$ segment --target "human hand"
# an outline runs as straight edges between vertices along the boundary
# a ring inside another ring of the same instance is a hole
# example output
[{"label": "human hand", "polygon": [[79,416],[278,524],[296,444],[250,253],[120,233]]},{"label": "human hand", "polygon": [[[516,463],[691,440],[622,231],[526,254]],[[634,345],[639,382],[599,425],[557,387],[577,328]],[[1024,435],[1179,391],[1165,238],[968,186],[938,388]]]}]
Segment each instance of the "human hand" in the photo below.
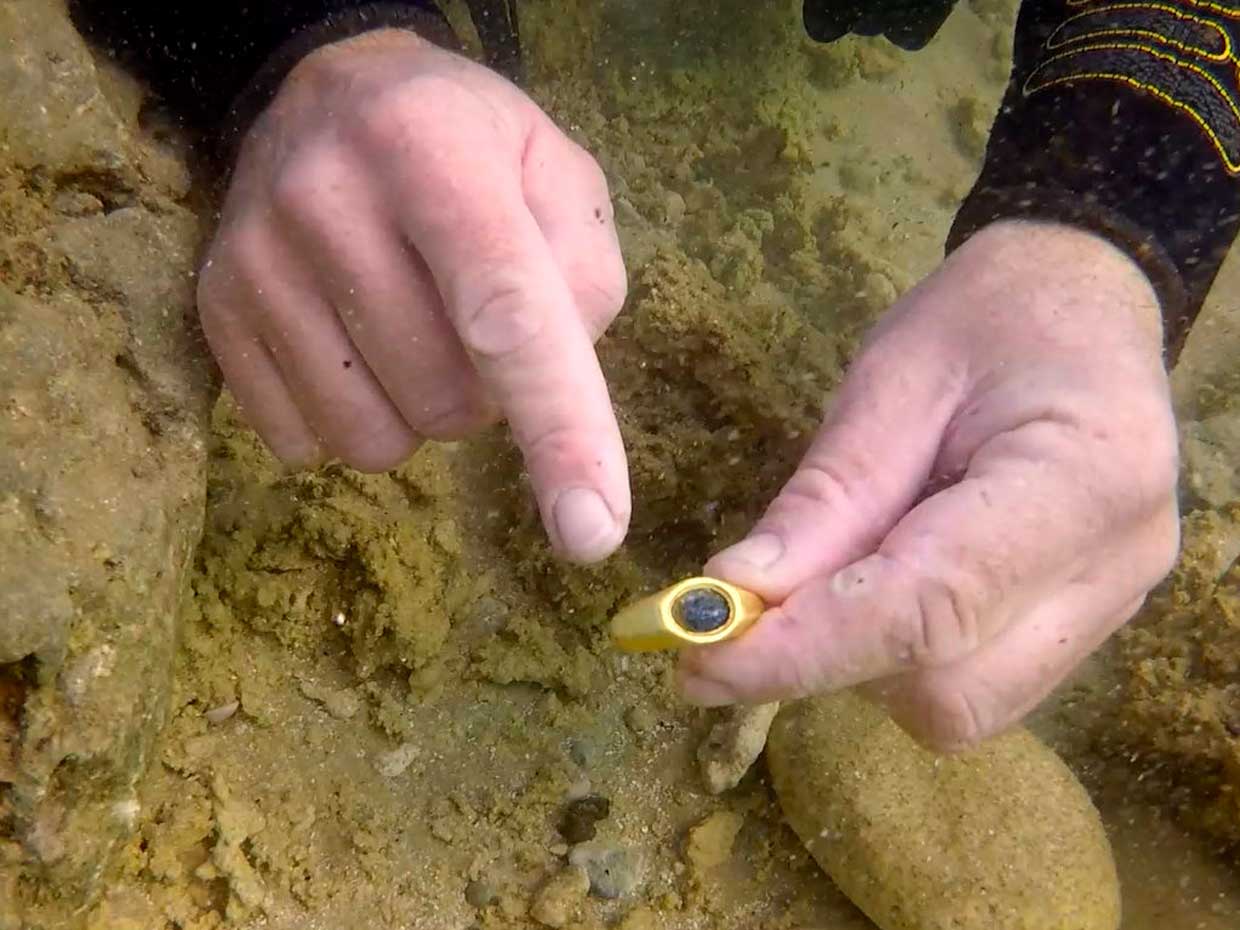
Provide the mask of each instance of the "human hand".
[{"label": "human hand", "polygon": [[606,181],[598,165],[515,86],[489,70],[403,31],[382,30],[317,50],[299,63],[245,140],[199,283],[198,297],[203,329],[246,418],[281,460],[304,467],[333,456],[363,471],[385,471],[405,459],[423,440],[464,438],[503,414],[521,450],[551,539],[559,554],[582,562],[603,558],[620,544],[628,527],[630,496],[624,450],[593,344],[624,303],[626,284]]},{"label": "human hand", "polygon": [[1018,721],[1102,641],[1136,612],[1149,590],[1170,570],[1178,550],[1177,439],[1161,348],[1157,299],[1139,268],[1104,240],[1065,226],[1004,221],[981,231],[898,303],[878,324],[848,374],[823,427],[799,469],[746,539],[710,560],[706,573],[754,590],[774,605],[742,638],[684,653],[679,673],[686,698],[707,705],[792,698],[854,686],[885,704],[897,722],[926,745],[945,750],[966,747]]}]

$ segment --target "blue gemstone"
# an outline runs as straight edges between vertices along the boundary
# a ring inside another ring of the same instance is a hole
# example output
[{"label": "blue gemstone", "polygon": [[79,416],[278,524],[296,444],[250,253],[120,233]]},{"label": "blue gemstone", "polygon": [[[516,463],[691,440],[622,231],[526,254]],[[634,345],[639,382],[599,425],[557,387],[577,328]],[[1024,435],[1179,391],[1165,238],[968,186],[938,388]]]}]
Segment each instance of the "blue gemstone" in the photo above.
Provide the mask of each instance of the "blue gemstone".
[{"label": "blue gemstone", "polygon": [[707,633],[718,629],[728,622],[731,614],[730,604],[725,596],[718,591],[708,588],[697,588],[689,591],[680,596],[675,603],[673,613],[677,622],[687,630],[697,633]]}]

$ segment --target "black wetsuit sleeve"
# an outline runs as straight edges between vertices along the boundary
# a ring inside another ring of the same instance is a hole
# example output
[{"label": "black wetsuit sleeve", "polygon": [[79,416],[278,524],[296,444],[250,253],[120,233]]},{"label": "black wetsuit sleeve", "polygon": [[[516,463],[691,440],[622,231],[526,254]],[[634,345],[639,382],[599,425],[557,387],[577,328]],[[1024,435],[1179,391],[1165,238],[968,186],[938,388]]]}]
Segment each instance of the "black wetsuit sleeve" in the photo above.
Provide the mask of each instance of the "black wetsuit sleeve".
[{"label": "black wetsuit sleeve", "polygon": [[[142,76],[188,126],[213,137],[226,150],[270,100],[281,81],[300,58],[321,45],[382,27],[407,28],[438,44],[459,48],[455,35],[433,0],[404,0],[400,2],[370,2],[366,0],[223,0],[211,4],[195,0],[73,0],[72,9],[77,28],[98,44],[111,51]],[[483,36],[493,23],[478,23]],[[497,4],[470,4],[492,8]]]},{"label": "black wetsuit sleeve", "polygon": [[1064,221],[1098,232],[1127,252],[1148,274],[1162,304],[1169,357],[1173,362],[1232,242],[1240,222],[1240,90],[1235,49],[1240,48],[1240,0],[1166,0],[1114,3],[1085,0],[1024,0],[1018,17],[1013,73],[992,131],[981,175],[959,211],[947,242],[950,251],[993,220],[1020,217]]}]

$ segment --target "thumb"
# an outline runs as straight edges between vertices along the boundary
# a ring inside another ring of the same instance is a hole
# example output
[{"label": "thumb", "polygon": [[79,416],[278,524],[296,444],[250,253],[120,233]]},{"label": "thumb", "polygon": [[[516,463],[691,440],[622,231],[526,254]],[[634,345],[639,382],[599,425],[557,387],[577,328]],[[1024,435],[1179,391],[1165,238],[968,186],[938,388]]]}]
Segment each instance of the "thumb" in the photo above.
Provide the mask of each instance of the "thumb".
[{"label": "thumb", "polygon": [[832,410],[800,466],[745,539],[711,558],[704,572],[754,591],[770,603],[779,603],[812,577],[834,572],[874,551],[896,522],[911,508],[929,481],[944,434],[966,391],[966,367],[945,363],[943,354],[929,350],[926,342],[908,331],[887,334],[859,356],[840,388]]}]

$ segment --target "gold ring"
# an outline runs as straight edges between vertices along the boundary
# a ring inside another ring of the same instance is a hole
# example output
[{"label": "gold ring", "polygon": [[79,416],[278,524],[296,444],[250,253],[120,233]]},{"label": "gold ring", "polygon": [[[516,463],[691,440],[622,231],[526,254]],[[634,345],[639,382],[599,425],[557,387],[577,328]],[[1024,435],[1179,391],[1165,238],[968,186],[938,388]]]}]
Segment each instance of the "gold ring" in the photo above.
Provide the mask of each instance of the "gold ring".
[{"label": "gold ring", "polygon": [[694,577],[680,582],[642,599],[621,610],[611,621],[611,635],[616,647],[628,652],[643,652],[677,648],[688,644],[703,645],[734,638],[749,628],[763,613],[765,606],[759,595],[719,580],[706,577]]}]

